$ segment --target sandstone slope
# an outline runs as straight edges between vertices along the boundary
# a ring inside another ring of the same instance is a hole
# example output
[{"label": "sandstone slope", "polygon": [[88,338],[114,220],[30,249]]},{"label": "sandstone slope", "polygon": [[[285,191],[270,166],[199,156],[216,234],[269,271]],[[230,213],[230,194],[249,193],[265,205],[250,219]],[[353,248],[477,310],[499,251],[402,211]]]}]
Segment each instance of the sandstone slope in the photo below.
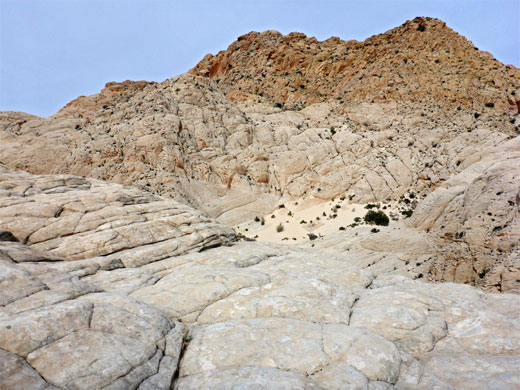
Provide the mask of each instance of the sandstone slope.
[{"label": "sandstone slope", "polygon": [[[487,294],[467,285],[429,284],[414,280],[429,239],[422,234],[405,234],[395,226],[374,235],[362,226],[344,250],[291,247],[253,242],[243,242],[200,251],[201,236],[212,235],[211,245],[229,244],[232,237],[228,229],[205,219],[186,206],[132,188],[69,176],[35,176],[25,173],[2,170],[0,200],[3,228],[9,228],[0,241],[1,270],[0,347],[0,384],[5,388],[80,389],[220,389],[225,388],[334,389],[513,388],[520,385],[517,367],[520,363],[520,295]],[[115,231],[133,245],[124,249],[116,245],[90,245],[89,235]],[[57,249],[65,241],[73,249],[71,259]],[[147,217],[127,210],[143,205],[148,209]],[[196,252],[163,251],[165,241],[169,245]],[[73,230],[68,217],[80,215],[80,221]],[[40,242],[36,237],[52,230],[52,237]],[[91,221],[87,231],[78,227]],[[146,224],[149,235],[139,228]],[[128,221],[130,214],[140,221]]]},{"label": "sandstone slope", "polygon": [[425,194],[462,169],[461,160],[488,146],[495,146],[519,131],[520,74],[516,68],[503,65],[437,20],[418,18],[386,33],[372,37],[363,42],[345,42],[335,38],[321,42],[298,33],[283,36],[276,32],[252,33],[240,38],[226,50],[215,56],[208,56],[188,74],[159,83],[139,82],[109,83],[99,94],[78,98],[47,119],[20,113],[7,112],[0,115],[0,162],[12,168],[38,173],[68,173],[133,185],[186,202],[229,224],[242,222],[258,213],[270,213],[281,197],[309,194],[327,199],[349,191],[361,202],[398,198],[409,190]]},{"label": "sandstone slope", "polygon": [[[433,270],[424,272],[433,280],[472,283],[496,291],[514,291],[518,289],[517,163],[519,120],[520,78],[518,69],[501,64],[436,19],[418,18],[363,42],[344,41],[334,38],[321,42],[297,33],[284,36],[275,32],[249,33],[215,56],[208,55],[190,72],[160,83],[138,82],[109,83],[99,94],[77,98],[48,119],[16,112],[0,112],[0,162],[11,169],[20,169],[39,174],[72,174],[136,186],[152,194],[168,196],[189,205],[230,226],[252,221],[255,216],[268,214],[288,200],[312,197],[327,200],[342,196],[357,204],[382,201],[408,201],[409,213],[418,208],[410,226],[428,232],[437,247]],[[152,238],[144,233],[134,244],[116,231],[87,233],[96,240],[72,243],[72,238],[53,236],[54,224],[31,219],[21,240],[35,240],[43,251],[72,258],[90,256],[97,239],[126,251]],[[128,215],[125,220],[148,219],[143,206],[126,207]],[[72,230],[84,211],[80,210],[63,222]],[[338,234],[323,245],[340,247],[344,236]],[[147,225],[139,221],[126,229],[144,229]],[[161,253],[170,253],[169,240],[162,244]],[[211,247],[211,234],[200,241]],[[193,245],[185,242],[178,253]]]},{"label": "sandstone slope", "polygon": [[489,111],[516,113],[520,110],[520,98],[517,94],[520,83],[520,72],[514,66],[504,66],[489,53],[480,51],[471,42],[448,27],[439,19],[418,17],[382,34],[371,37],[362,42],[346,41],[333,37],[321,42],[302,33],[292,33],[284,36],[276,31],[252,32],[242,36],[227,49],[214,56],[209,53],[190,73],[213,79],[232,101],[261,100],[291,107],[335,100],[347,106],[354,102],[389,102],[429,104],[439,103],[445,112],[455,109],[470,109],[478,112]]}]

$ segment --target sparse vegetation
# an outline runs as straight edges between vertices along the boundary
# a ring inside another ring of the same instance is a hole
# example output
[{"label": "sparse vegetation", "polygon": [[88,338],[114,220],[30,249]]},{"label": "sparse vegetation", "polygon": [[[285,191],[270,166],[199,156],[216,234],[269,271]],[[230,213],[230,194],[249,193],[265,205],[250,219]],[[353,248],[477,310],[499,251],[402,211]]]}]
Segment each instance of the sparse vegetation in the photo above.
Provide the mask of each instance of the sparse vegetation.
[{"label": "sparse vegetation", "polygon": [[364,220],[366,224],[373,225],[384,226],[388,226],[389,222],[389,218],[388,217],[383,211],[379,210],[375,211],[376,210],[369,210],[365,216],[364,215]]},{"label": "sparse vegetation", "polygon": [[402,210],[401,213],[406,218],[410,218],[412,216],[413,212],[413,210],[409,209],[407,210]]},{"label": "sparse vegetation", "polygon": [[308,237],[310,241],[311,239],[311,241],[316,239],[319,237],[316,234],[312,233],[308,233]]},{"label": "sparse vegetation", "polygon": [[284,227],[282,223],[281,222],[278,226],[277,224],[276,231],[279,233],[284,231]]}]

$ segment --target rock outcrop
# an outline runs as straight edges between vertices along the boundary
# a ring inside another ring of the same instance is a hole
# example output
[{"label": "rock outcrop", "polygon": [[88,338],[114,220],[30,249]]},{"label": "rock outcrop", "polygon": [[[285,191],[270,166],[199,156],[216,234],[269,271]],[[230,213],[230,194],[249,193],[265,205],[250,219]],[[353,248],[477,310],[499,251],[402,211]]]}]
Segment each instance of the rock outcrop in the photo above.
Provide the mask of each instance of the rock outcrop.
[{"label": "rock outcrop", "polygon": [[[179,204],[135,189],[69,176],[38,176],[2,170],[1,213],[21,222],[1,225],[12,232],[1,242],[0,381],[3,388],[79,389],[198,389],[247,388],[340,389],[349,388],[370,389],[478,388],[489,385],[510,389],[520,384],[517,368],[520,361],[519,295],[485,293],[461,284],[428,284],[410,278],[418,277],[415,263],[424,259],[420,247],[434,247],[426,233],[404,234],[391,227],[379,238],[360,227],[350,247],[302,248],[245,241],[198,252],[195,245],[193,253],[152,256],[147,247],[162,244],[161,237],[152,235],[152,242],[138,241],[131,250],[101,245],[81,252],[83,259],[67,258],[50,244],[43,245],[27,236],[28,217],[54,223],[54,236],[83,244],[90,241],[81,229],[70,230],[62,220],[82,207],[84,218],[100,210],[101,197],[112,217],[94,230],[117,229],[128,222],[123,208],[157,202],[164,206],[158,218],[149,217],[149,231],[168,220],[174,230],[187,228],[174,223],[171,213]],[[222,244],[230,244],[229,230],[215,223],[203,222]],[[202,231],[194,229],[169,241],[199,240]],[[184,205],[178,216],[188,214],[200,222],[204,218]],[[126,232],[127,238],[137,239],[144,233],[138,229]],[[110,194],[118,195],[118,204],[110,204]],[[150,261],[135,261],[137,252]],[[409,267],[396,267],[399,258]]]},{"label": "rock outcrop", "polygon": [[335,39],[319,42],[302,34],[252,33],[242,37],[226,51],[207,57],[189,73],[160,83],[137,82],[109,83],[99,94],[78,98],[47,119],[9,111],[0,115],[0,162],[12,169],[22,169],[38,174],[67,173],[132,185],[187,203],[230,225],[270,212],[283,197],[297,197],[307,194],[326,199],[348,192],[359,202],[397,199],[408,191],[426,195],[448,178],[462,170],[461,161],[487,147],[500,144],[520,130],[520,122],[517,118],[520,95],[520,73],[513,66],[504,66],[435,19],[416,19],[384,34],[370,38],[361,43]]},{"label": "rock outcrop", "polygon": [[376,35],[362,42],[346,41],[333,37],[321,42],[302,33],[292,33],[285,36],[276,31],[252,32],[242,36],[227,49],[215,55],[208,54],[190,73],[214,79],[230,99],[236,101],[257,100],[284,105],[293,110],[295,106],[308,105],[333,99],[349,107],[354,102],[379,102],[420,103],[424,105],[439,103],[445,113],[464,108],[479,112],[518,113],[520,109],[520,97],[517,92],[520,85],[520,73],[515,67],[502,65],[490,53],[482,52],[464,37],[455,32],[438,19],[418,17],[382,34]]},{"label": "rock outcrop", "polygon": [[69,176],[34,176],[21,172],[11,173],[0,168],[0,228],[9,231],[20,241],[39,251],[43,251],[55,259],[65,258],[75,260],[98,257],[101,265],[133,267],[168,257],[230,243],[235,237],[233,230],[218,224],[188,206],[141,191],[115,184],[110,184],[95,180]]},{"label": "rock outcrop", "polygon": [[[434,18],[417,18],[397,28],[359,43],[332,38],[322,42],[296,32],[285,36],[273,31],[247,34],[215,56],[207,55],[192,71],[160,83],[140,81],[108,84],[99,94],[78,98],[47,119],[19,112],[0,112],[0,387],[7,389],[429,389],[520,388],[520,216],[520,71],[503,65]],[[252,224],[265,225],[263,217],[277,209],[269,219],[279,224],[303,200],[327,207],[311,217],[322,225],[348,207],[390,212],[384,227],[363,225],[359,213],[349,226],[337,225],[324,237],[310,234],[301,226],[304,244],[292,246],[255,241],[245,235]],[[229,227],[258,217],[241,235]]]},{"label": "rock outcrop", "polygon": [[459,174],[452,177],[431,193],[418,205],[410,224],[416,228],[427,231],[438,238],[439,253],[430,270],[433,280],[475,284],[496,291],[520,292],[520,136],[497,147],[482,151],[479,162],[473,164]]}]

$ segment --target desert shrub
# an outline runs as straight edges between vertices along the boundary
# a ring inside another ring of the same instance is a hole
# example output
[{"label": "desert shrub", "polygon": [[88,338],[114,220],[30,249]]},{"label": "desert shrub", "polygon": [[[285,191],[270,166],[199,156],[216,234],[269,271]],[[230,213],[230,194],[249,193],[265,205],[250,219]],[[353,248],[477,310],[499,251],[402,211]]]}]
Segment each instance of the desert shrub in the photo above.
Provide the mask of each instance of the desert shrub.
[{"label": "desert shrub", "polygon": [[279,233],[283,231],[284,231],[284,226],[280,223],[278,226],[277,224],[276,231]]},{"label": "desert shrub", "polygon": [[407,218],[411,217],[413,213],[413,210],[402,210],[401,213],[403,215]]},{"label": "desert shrub", "polygon": [[376,210],[369,210],[364,217],[364,220],[366,223],[371,225],[388,226],[389,222],[389,218],[388,217],[383,211],[379,210],[375,211]]},{"label": "desert shrub", "polygon": [[371,229],[371,233],[378,233],[380,230],[376,228],[372,228],[374,229]]},{"label": "desert shrub", "polygon": [[318,236],[316,234],[312,233],[308,233],[309,240],[314,240],[318,238]]}]

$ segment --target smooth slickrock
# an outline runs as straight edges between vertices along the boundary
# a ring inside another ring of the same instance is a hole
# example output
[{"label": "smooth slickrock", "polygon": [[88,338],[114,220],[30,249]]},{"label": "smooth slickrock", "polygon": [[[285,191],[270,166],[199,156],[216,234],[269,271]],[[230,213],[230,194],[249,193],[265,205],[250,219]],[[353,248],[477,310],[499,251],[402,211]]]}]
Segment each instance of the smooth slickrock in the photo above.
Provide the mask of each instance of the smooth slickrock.
[{"label": "smooth slickrock", "polygon": [[420,202],[412,219],[410,225],[419,229],[429,231],[435,237],[440,248],[439,255],[432,265],[431,273],[434,280],[474,283],[492,291],[520,292],[520,183],[520,136],[496,148],[487,149],[481,152],[481,160],[450,179]]},{"label": "smooth slickrock", "polygon": [[55,390],[57,388],[47,383],[22,357],[4,350],[0,348],[0,387],[3,389],[13,389],[22,388],[38,390]]},{"label": "smooth slickrock", "polygon": [[21,172],[10,173],[3,169],[0,184],[0,227],[8,230],[21,241],[37,251],[44,251],[57,258],[82,259],[103,255],[105,261],[116,260],[126,267],[132,267],[175,255],[229,243],[234,238],[234,232],[218,224],[187,206],[144,192],[114,184],[68,176],[31,176]]},{"label": "smooth slickrock", "polygon": [[[198,207],[221,221],[231,225],[265,214],[290,197],[313,196],[324,199],[342,196],[359,203],[402,199],[401,211],[410,213],[421,204],[417,211],[431,216],[441,212],[450,195],[446,192],[441,202],[423,196],[444,191],[449,178],[463,171],[476,171],[475,165],[502,161],[503,167],[496,167],[496,177],[482,190],[476,182],[469,195],[487,205],[495,187],[514,181],[515,161],[504,162],[505,155],[515,155],[515,140],[507,141],[513,132],[508,126],[495,124],[492,113],[472,119],[471,124],[461,123],[458,111],[449,118],[440,117],[435,109],[411,123],[408,116],[421,108],[387,103],[366,103],[349,109],[352,114],[370,115],[370,123],[347,118],[336,102],[318,103],[301,111],[289,111],[256,103],[233,103],[225,99],[217,84],[187,74],[162,83],[133,89],[130,84],[110,85],[99,95],[79,99],[54,117],[29,120],[25,117],[12,123],[15,113],[1,114],[4,127],[0,132],[0,163],[40,173],[69,172],[135,185],[148,190],[139,195],[117,190],[107,199],[100,193],[89,199],[78,199],[65,205],[72,189],[76,197],[92,186],[100,192],[106,192],[96,180],[69,177],[46,183],[44,179],[34,186],[22,179],[4,184],[9,192],[32,198],[57,193],[64,198],[54,204],[41,203],[27,214],[27,205],[11,199],[2,218],[2,228],[13,232],[20,241],[30,243],[33,250],[48,251],[50,257],[84,258],[117,252],[116,261],[124,252],[126,266],[138,266],[143,258],[161,259],[195,248],[219,245],[218,232],[211,233],[209,220],[200,220],[183,206],[167,202],[147,192],[172,196]],[[516,289],[516,254],[506,259],[495,248],[476,257],[458,244],[450,246],[444,242],[440,261],[432,275],[433,279],[475,283],[502,292]],[[471,246],[501,234],[506,238],[514,225],[502,232],[503,226],[511,220],[514,206],[514,185],[509,184],[492,210],[478,210],[482,213],[492,212],[493,231],[472,228]],[[186,227],[187,234],[200,223],[208,227],[202,235],[185,235],[170,228],[171,224]],[[456,257],[465,259],[461,265],[451,265],[444,271],[442,263],[446,256],[451,264]],[[456,226],[440,224],[437,230],[449,229],[448,235],[458,233]],[[90,100],[98,102],[83,112],[83,103]],[[105,99],[115,106],[113,110],[102,109]],[[72,233],[82,233],[86,238],[78,242]],[[127,197],[140,198],[133,204],[125,204]],[[458,184],[448,191],[465,191]],[[474,219],[463,226],[483,223]],[[476,263],[476,273],[471,272],[471,263]],[[390,122],[382,128],[376,128],[390,118]],[[85,155],[89,156],[91,163],[85,165]],[[142,100],[152,102],[142,108]],[[102,251],[95,246],[103,241]],[[428,274],[428,268],[417,273]],[[420,229],[429,229],[422,222]],[[404,218],[399,212],[394,218]],[[79,115],[91,118],[88,122]]]},{"label": "smooth slickrock", "polygon": [[[520,381],[515,371],[520,353],[520,296],[488,294],[466,285],[420,283],[418,272],[435,257],[437,249],[434,238],[398,223],[373,234],[368,226],[355,228],[305,246],[292,247],[256,242],[240,242],[196,252],[146,257],[133,262],[144,247],[162,244],[135,238],[136,247],[115,253],[86,258],[71,260],[51,254],[26,238],[25,243],[5,240],[0,248],[1,268],[0,348],[3,358],[0,381],[6,388],[115,389],[223,388],[338,389],[416,389],[442,387],[478,388],[478,384],[496,383],[503,387],[514,386]],[[12,215],[10,227],[22,226],[11,222],[35,214],[40,227],[68,215],[63,211],[56,216],[55,207],[66,209],[65,196],[81,197],[84,216],[96,211],[101,198],[124,195],[125,205],[150,204],[149,212],[174,220],[163,199],[158,212],[155,203],[138,203],[155,196],[132,189],[66,176],[35,176],[4,171],[4,183],[23,182],[40,189],[24,197],[13,191],[3,198],[3,215]],[[13,203],[26,201],[31,197],[31,208],[9,214]],[[108,229],[118,229],[121,206],[110,206],[115,215]],[[222,242],[229,244],[228,229],[212,223]],[[84,238],[85,230],[67,235],[71,243]],[[188,242],[201,233],[189,229],[182,237]],[[188,214],[198,215],[185,205]],[[139,228],[126,234],[140,234]],[[41,193],[43,186],[50,192]]]},{"label": "smooth slickrock", "polygon": [[[24,277],[44,281],[46,288],[4,306],[0,310],[0,350],[5,355],[5,366],[0,374],[1,382],[5,383],[6,388],[46,388],[87,389],[104,387],[116,389],[136,388],[137,384],[149,377],[157,376],[162,359],[166,357],[171,375],[164,374],[155,380],[166,388],[170,385],[180,354],[184,332],[183,324],[175,324],[155,308],[121,295],[92,293],[95,289],[78,279],[77,284],[83,287],[83,291],[72,294],[67,284],[67,277],[57,278],[58,271],[47,269],[45,265],[35,264],[31,272],[26,272]],[[54,280],[46,276],[45,272],[52,272]],[[21,267],[13,263],[14,268]]]},{"label": "smooth slickrock", "polygon": [[247,367],[218,370],[204,372],[179,379],[174,390],[196,390],[200,389],[217,390],[230,390],[239,388],[246,390],[262,389],[285,390],[320,390],[324,389],[311,381],[306,376],[272,368],[254,367]]}]

